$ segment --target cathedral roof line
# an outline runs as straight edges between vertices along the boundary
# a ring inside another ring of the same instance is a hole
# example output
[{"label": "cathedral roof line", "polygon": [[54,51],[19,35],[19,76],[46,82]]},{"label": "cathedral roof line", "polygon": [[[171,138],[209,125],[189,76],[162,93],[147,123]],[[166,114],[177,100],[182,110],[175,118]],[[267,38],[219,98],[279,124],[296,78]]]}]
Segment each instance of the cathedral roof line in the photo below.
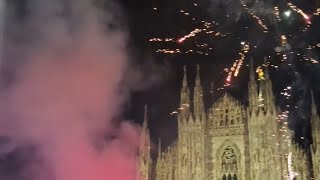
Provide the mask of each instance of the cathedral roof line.
[{"label": "cathedral roof line", "polygon": [[231,106],[233,105],[243,107],[244,105],[238,100],[232,96],[228,93],[226,91],[226,93],[215,101],[212,106],[215,107],[222,106],[226,106],[230,107],[231,104]]}]

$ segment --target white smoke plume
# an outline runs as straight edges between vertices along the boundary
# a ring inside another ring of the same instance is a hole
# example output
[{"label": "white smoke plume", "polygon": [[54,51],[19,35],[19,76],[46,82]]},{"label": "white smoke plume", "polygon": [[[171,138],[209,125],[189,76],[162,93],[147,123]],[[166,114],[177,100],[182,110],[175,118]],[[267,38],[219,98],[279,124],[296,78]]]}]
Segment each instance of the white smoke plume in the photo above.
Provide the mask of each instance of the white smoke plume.
[{"label": "white smoke plume", "polygon": [[121,112],[121,106],[125,100],[121,86],[128,63],[126,51],[126,33],[109,26],[117,19],[112,12],[104,12],[94,6],[92,0],[28,0],[26,4],[26,15],[20,21],[10,20],[12,32],[8,42],[10,52],[21,52],[22,55],[6,56],[6,61],[16,61],[20,63],[13,71],[14,80],[1,93],[0,135],[9,139],[0,146],[0,152],[12,153],[16,150],[28,146],[32,146],[32,153],[25,154],[23,159],[29,159],[24,167],[13,175],[5,175],[0,164],[0,179],[7,180],[19,179],[42,180],[132,180],[136,179],[136,158],[139,141],[139,129],[130,123],[116,119]]}]

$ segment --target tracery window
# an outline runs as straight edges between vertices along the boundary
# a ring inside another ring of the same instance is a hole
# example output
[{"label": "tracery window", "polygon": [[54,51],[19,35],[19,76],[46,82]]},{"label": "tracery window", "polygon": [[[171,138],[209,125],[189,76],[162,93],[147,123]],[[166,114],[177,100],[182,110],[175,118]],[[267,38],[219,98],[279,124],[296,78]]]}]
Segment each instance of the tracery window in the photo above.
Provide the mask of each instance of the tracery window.
[{"label": "tracery window", "polygon": [[237,156],[236,155],[234,149],[233,149],[229,146],[227,146],[223,152],[222,155],[221,160],[222,160],[221,164],[222,174],[222,180],[237,180],[238,168]]}]

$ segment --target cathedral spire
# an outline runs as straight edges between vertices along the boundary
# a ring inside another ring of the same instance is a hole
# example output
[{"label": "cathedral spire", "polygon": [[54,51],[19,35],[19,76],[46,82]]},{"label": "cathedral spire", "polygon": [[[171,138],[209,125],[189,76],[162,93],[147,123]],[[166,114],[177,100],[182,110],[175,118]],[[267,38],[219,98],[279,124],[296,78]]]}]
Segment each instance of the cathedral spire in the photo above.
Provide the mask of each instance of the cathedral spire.
[{"label": "cathedral spire", "polygon": [[184,70],[183,83],[183,88],[186,87],[188,87],[187,76],[187,72],[186,65],[184,65],[183,70]]},{"label": "cathedral spire", "polygon": [[143,129],[146,130],[147,130],[148,126],[148,108],[147,103],[144,107],[144,116]]},{"label": "cathedral spire", "polygon": [[250,81],[255,81],[255,74],[254,69],[253,58],[251,58],[250,61]]},{"label": "cathedral spire", "polygon": [[200,77],[200,67],[198,63],[197,66],[197,70],[196,81],[195,85],[197,86],[201,86]]},{"label": "cathedral spire", "polygon": [[257,111],[258,101],[258,96],[257,85],[255,77],[255,73],[254,69],[253,58],[251,58],[250,63],[250,71],[248,89],[249,103],[249,107],[250,113],[255,112]]},{"label": "cathedral spire", "polygon": [[188,85],[187,77],[186,66],[184,66],[184,70],[183,81],[181,90],[180,101],[180,109],[181,111],[178,116],[178,120],[179,122],[183,121],[187,121],[189,117],[189,113],[190,99],[190,91]]},{"label": "cathedral spire", "polygon": [[148,128],[148,124],[147,109],[147,105],[145,105],[144,110],[144,119],[143,123],[141,136],[140,139],[141,143],[140,145],[141,147],[144,151],[150,147],[150,136]]},{"label": "cathedral spire", "polygon": [[265,71],[265,83],[264,81],[265,86],[263,91],[264,91],[263,95],[265,100],[266,106],[266,110],[271,113],[274,113],[275,109],[275,105],[274,98],[272,82],[270,78],[269,72],[267,64],[267,60],[265,56],[265,66],[266,64]]},{"label": "cathedral spire", "polygon": [[159,138],[158,145],[158,157],[161,157],[161,138]]},{"label": "cathedral spire", "polygon": [[148,118],[147,117],[147,105],[145,105],[144,115],[144,119],[143,126],[140,137],[139,155],[138,174],[138,179],[141,180],[150,180],[151,166],[152,161],[151,163],[150,148],[150,136],[149,131],[147,125]]},{"label": "cathedral spire", "polygon": [[312,90],[311,92],[311,112],[312,116],[317,116],[318,112],[317,114],[317,108],[315,103],[314,94]]},{"label": "cathedral spire", "polygon": [[268,58],[264,57],[264,64],[266,68],[265,67],[265,71],[264,75],[266,80],[270,80],[269,71],[267,67],[267,59]]},{"label": "cathedral spire", "polygon": [[194,103],[192,104],[194,104],[193,109],[194,107],[194,113],[195,121],[198,122],[196,121],[200,122],[201,119],[203,114],[204,109],[203,96],[203,90],[201,86],[200,75],[200,67],[201,66],[197,65],[197,73],[195,83],[193,99]]}]

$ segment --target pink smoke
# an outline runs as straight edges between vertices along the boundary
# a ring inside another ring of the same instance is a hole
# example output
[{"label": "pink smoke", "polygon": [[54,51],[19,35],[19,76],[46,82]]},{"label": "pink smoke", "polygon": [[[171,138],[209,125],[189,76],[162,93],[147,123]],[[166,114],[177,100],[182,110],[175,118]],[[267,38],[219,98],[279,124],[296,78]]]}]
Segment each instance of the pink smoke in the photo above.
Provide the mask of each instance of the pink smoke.
[{"label": "pink smoke", "polygon": [[[63,7],[63,1],[41,0],[35,0],[30,2],[30,8],[34,4],[33,14],[26,23],[27,25],[38,26],[40,40],[31,45],[28,55],[24,59],[24,64],[18,70],[15,83],[3,93],[6,101],[1,106],[7,117],[0,120],[1,131],[6,133],[15,140],[17,146],[21,143],[29,143],[36,144],[39,150],[39,154],[45,163],[45,168],[35,164],[30,165],[36,180],[136,180],[136,164],[139,141],[139,131],[136,126],[128,122],[115,120],[121,112],[121,106],[127,95],[122,93],[121,84],[125,72],[128,68],[127,55],[125,49],[126,41],[126,35],[123,31],[105,30],[107,26],[99,21],[100,16],[111,22],[113,18],[112,13],[102,17],[98,9],[93,7],[90,0],[68,1],[72,3],[71,20],[57,17],[55,13]],[[70,23],[76,23],[75,33],[69,33]]]}]

